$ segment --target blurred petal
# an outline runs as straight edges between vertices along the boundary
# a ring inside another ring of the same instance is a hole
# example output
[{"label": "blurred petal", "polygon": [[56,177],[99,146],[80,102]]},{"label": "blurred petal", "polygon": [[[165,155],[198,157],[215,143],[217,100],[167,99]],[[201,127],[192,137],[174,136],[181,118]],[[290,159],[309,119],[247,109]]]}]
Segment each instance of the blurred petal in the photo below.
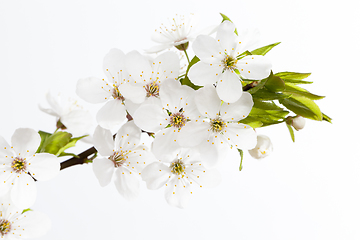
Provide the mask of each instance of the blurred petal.
[{"label": "blurred petal", "polygon": [[44,235],[50,230],[51,226],[51,222],[48,216],[40,212],[32,211],[28,211],[23,214],[20,215],[19,219],[15,224],[17,225],[16,229],[12,229],[12,233],[22,238],[35,238],[40,237]]},{"label": "blurred petal", "polygon": [[136,147],[139,143],[141,135],[141,129],[140,129],[135,125],[134,121],[129,121],[122,126],[117,133],[115,139],[115,149],[119,149],[126,150]]},{"label": "blurred petal", "polygon": [[253,105],[253,101],[252,96],[251,94],[247,92],[243,92],[239,100],[233,103],[225,103],[221,106],[220,111],[221,118],[226,121],[237,121],[245,118],[249,114],[251,110]]},{"label": "blurred petal", "polygon": [[166,51],[168,52],[163,53],[155,58],[153,62],[152,67],[155,71],[154,72],[156,75],[156,77],[159,77],[159,81],[161,81],[167,79],[175,79],[179,76],[180,64],[180,60],[178,56],[175,52],[170,51]]},{"label": "blurred petal", "polygon": [[87,111],[80,109],[76,110],[74,110],[65,115],[61,117],[61,121],[66,127],[68,131],[69,132],[76,136],[84,135],[89,133],[89,131],[93,124],[92,122],[92,118],[91,114]]},{"label": "blurred petal", "polygon": [[137,51],[133,51],[126,54],[126,69],[127,67],[129,73],[134,80],[140,83],[141,82],[147,81],[150,79],[152,70],[151,67],[149,60],[138,52]]},{"label": "blurred petal", "polygon": [[121,83],[126,81],[128,77],[128,74],[125,67],[125,55],[121,50],[114,48],[108,52],[104,58],[103,63],[103,69],[109,80],[117,85]]},{"label": "blurred petal", "polygon": [[253,128],[247,125],[236,122],[232,123],[228,123],[225,131],[224,136],[229,141],[237,148],[239,149],[246,150],[253,149],[256,145],[257,141],[257,137],[256,133]]},{"label": "blurred petal", "polygon": [[133,116],[134,121],[137,126],[143,130],[147,131],[148,132],[156,132],[166,127],[170,121],[170,117],[169,116],[160,106],[151,104],[143,104],[138,108]]},{"label": "blurred petal", "polygon": [[179,151],[180,147],[177,141],[179,135],[178,130],[173,127],[169,127],[169,128],[164,129],[159,132],[155,135],[155,140],[153,141],[152,150],[153,154],[155,155],[157,159],[161,160],[163,162],[170,162],[174,160],[174,158]]},{"label": "blurred petal", "polygon": [[34,181],[30,175],[26,174],[19,174],[15,179],[14,184],[11,190],[11,198],[13,202],[18,208],[22,209],[26,209],[30,207],[34,204],[36,197],[37,192],[36,185]]},{"label": "blurred petal", "polygon": [[165,198],[169,205],[181,208],[185,208],[187,205],[191,195],[192,194],[190,184],[188,181],[182,181],[180,177],[173,177],[167,184],[165,190]]},{"label": "blurred petal", "polygon": [[252,56],[247,56],[239,60],[237,64],[237,67],[240,72],[241,76],[247,79],[258,80],[260,80],[266,78],[270,75],[272,65],[270,61],[267,57],[259,55],[250,55]]}]

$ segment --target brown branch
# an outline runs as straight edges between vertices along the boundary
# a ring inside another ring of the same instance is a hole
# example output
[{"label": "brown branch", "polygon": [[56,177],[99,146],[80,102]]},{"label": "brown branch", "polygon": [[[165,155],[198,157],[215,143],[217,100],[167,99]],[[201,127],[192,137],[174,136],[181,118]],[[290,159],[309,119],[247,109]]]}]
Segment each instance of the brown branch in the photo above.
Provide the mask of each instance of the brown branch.
[{"label": "brown branch", "polygon": [[61,163],[60,171],[61,170],[62,170],[69,167],[80,164],[88,163],[90,159],[88,157],[93,154],[96,154],[97,152],[97,150],[93,147],[91,147],[78,155],[78,157],[73,157]]}]

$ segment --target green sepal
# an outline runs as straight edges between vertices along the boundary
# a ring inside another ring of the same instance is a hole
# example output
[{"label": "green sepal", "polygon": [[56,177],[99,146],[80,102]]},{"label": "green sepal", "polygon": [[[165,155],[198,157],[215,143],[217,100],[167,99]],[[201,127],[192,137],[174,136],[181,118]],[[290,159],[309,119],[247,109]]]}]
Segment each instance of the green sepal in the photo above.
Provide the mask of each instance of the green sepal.
[{"label": "green sepal", "polygon": [[304,79],[311,75],[311,73],[306,73],[288,72],[280,72],[273,75],[280,77],[285,83],[302,84],[310,84],[314,82],[308,81],[303,81],[303,79]]},{"label": "green sepal", "polygon": [[243,158],[243,150],[239,149],[237,149],[240,155],[241,160],[240,161],[239,170],[240,172],[243,168],[242,164]]},{"label": "green sepal", "polygon": [[26,209],[24,209],[21,214],[25,214],[23,213],[30,211],[34,211],[32,209],[28,208]]},{"label": "green sepal", "polygon": [[286,124],[286,125],[289,131],[292,141],[295,142],[295,138],[294,131],[291,125],[287,123]]},{"label": "green sepal", "polygon": [[36,152],[36,153],[40,153],[40,152],[42,149],[44,145],[44,143],[49,136],[51,136],[51,133],[46,132],[39,130],[41,131],[38,131],[39,134],[41,138],[41,141],[39,146]]},{"label": "green sepal", "polygon": [[283,93],[288,94],[294,96],[302,96],[308,98],[312,100],[319,100],[325,98],[325,96],[321,96],[313,94],[307,91],[307,90],[300,87],[294,84],[290,83],[286,82],[288,83],[285,83],[285,87]]},{"label": "green sepal", "polygon": [[279,42],[275,43],[259,48],[252,51],[251,52],[252,55],[260,55],[264,56],[267,53],[274,47],[281,43],[282,42]]},{"label": "green sepal", "polygon": [[[225,15],[221,13],[219,14],[221,15],[223,19],[222,22],[223,22],[227,20],[231,22],[232,22],[229,17],[228,17]],[[236,27],[234,32],[237,36],[238,34]]]},{"label": "green sepal", "polygon": [[280,99],[279,102],[287,108],[296,114],[309,119],[320,121],[324,118],[321,111],[317,104],[312,100],[306,97],[302,96],[292,96],[284,99]]},{"label": "green sepal", "polygon": [[196,63],[200,61],[200,59],[196,56],[194,56],[190,62],[186,71],[185,76],[184,78],[180,79],[179,80],[182,85],[186,85],[194,89],[195,90],[196,90],[202,87],[203,86],[198,86],[192,83],[188,77],[188,72],[191,67]]}]

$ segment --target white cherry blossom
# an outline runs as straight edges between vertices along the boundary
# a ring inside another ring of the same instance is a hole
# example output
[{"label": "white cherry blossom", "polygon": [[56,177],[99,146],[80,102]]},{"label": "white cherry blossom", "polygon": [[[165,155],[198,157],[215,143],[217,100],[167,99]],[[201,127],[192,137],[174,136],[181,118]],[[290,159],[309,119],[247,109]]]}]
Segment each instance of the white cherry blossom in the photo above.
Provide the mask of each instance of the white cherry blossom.
[{"label": "white cherry blossom", "polygon": [[179,138],[179,144],[183,147],[196,147],[200,152],[204,159],[204,164],[211,167],[215,165],[226,156],[228,149],[232,147],[245,150],[254,148],[256,144],[256,132],[249,126],[238,122],[245,118],[251,111],[253,103],[251,94],[244,92],[239,100],[233,103],[226,103],[221,101],[217,94],[215,89],[211,86],[207,85],[197,91],[195,98],[195,102],[200,113],[199,118],[186,124],[182,129],[182,133]]},{"label": "white cherry blossom", "polygon": [[171,157],[167,158],[163,158],[160,162],[155,162],[150,164],[143,170],[141,175],[143,180],[146,182],[148,190],[155,190],[165,186],[165,200],[172,206],[182,208],[186,207],[193,190],[196,187],[200,188],[205,187],[214,187],[218,185],[221,179],[219,172],[215,169],[206,169],[202,164],[200,155],[196,152],[189,149],[180,149],[177,153]]},{"label": "white cherry blossom", "polygon": [[306,124],[305,118],[301,117],[303,116],[297,115],[296,117],[292,118],[292,126],[298,131],[304,128],[305,126],[305,122]]},{"label": "white cherry blossom", "polygon": [[93,160],[93,170],[99,182],[102,187],[107,185],[112,181],[113,181],[119,193],[125,198],[129,200],[134,199],[138,196],[140,188],[139,187],[139,175],[146,164],[155,160],[151,152],[148,151],[146,146],[139,144],[141,131],[134,123],[133,121],[129,121],[122,126],[117,133],[114,141],[110,131],[99,126],[95,130],[93,137],[94,146],[102,157],[98,157]]},{"label": "white cherry blossom", "polygon": [[26,128],[19,128],[14,133],[11,139],[12,147],[0,136],[0,197],[6,194],[10,194],[10,196],[15,205],[24,209],[30,207],[35,202],[36,196],[36,187],[34,178],[39,181],[48,180],[56,176],[60,170],[60,164],[56,156],[48,153],[36,153],[41,141],[41,137],[35,130]]},{"label": "white cherry blossom", "polygon": [[189,41],[193,41],[197,34],[195,30],[197,26],[197,18],[192,14],[184,15],[180,15],[176,14],[174,18],[169,19],[169,24],[162,24],[159,28],[155,30],[151,37],[153,41],[159,44],[159,45],[153,47],[145,51],[149,53],[153,53],[162,51],[170,48],[174,46],[182,50],[186,49],[188,45]]},{"label": "white cherry blossom", "polygon": [[153,143],[152,150],[156,155],[161,157],[166,156],[179,149],[180,147],[177,142],[178,138],[181,133],[181,128],[185,126],[189,120],[200,117],[194,101],[195,90],[185,85],[181,85],[179,81],[171,79],[163,83],[159,93],[161,102],[161,105],[155,104],[144,104],[139,107],[133,116],[135,124],[142,129],[148,132],[156,133]]},{"label": "white cherry blossom", "polygon": [[251,156],[256,159],[261,159],[266,157],[271,154],[273,150],[273,146],[271,141],[270,138],[264,135],[258,135],[257,138],[257,145],[252,149],[248,151]]},{"label": "white cherry blossom", "polygon": [[47,92],[46,99],[50,107],[51,108],[45,108],[39,105],[40,110],[50,115],[56,117],[56,124],[57,128],[64,130],[66,129],[68,132],[76,136],[85,135],[89,133],[89,130],[92,126],[92,118],[91,114],[80,106],[77,101],[70,99],[71,98],[66,99],[59,94],[55,96],[55,95],[50,92]]},{"label": "white cherry blossom", "polygon": [[271,69],[271,63],[266,57],[258,55],[251,55],[240,58],[239,55],[246,51],[246,43],[244,43],[241,36],[239,37],[234,33],[235,25],[229,21],[224,21],[219,27],[215,39],[206,35],[201,35],[197,37],[193,44],[193,49],[196,55],[201,60],[190,68],[188,75],[191,81],[196,85],[203,86],[216,84],[216,91],[221,100],[231,103],[235,102],[241,97],[242,91],[241,79],[236,72],[237,70],[242,78],[255,80],[259,80],[269,76]]},{"label": "white cherry blossom", "polygon": [[44,214],[40,212],[30,210],[23,213],[23,209],[18,207],[12,203],[8,197],[2,197],[0,200],[0,239],[5,240],[25,239],[41,237],[47,233],[51,226],[50,219]]},{"label": "white cherry blossom", "polygon": [[[130,114],[134,112],[136,108],[145,101],[151,100],[159,98],[159,91],[163,82],[169,79],[177,79],[179,73],[180,65],[179,57],[175,53],[170,51],[162,54],[151,60],[136,51],[132,51],[126,55],[126,67],[131,77],[127,82],[130,84],[123,84],[123,95],[127,100],[126,105],[135,109],[130,109]],[[128,100],[132,102],[132,105],[128,104]]]},{"label": "white cherry blossom", "polygon": [[107,129],[111,129],[125,122],[127,113],[124,103],[123,89],[124,83],[126,83],[129,76],[125,67],[125,55],[120,49],[111,49],[108,54],[104,57],[103,64],[103,69],[107,77],[107,80],[94,77],[83,78],[78,80],[76,90],[79,97],[90,103],[106,103],[98,112],[96,116],[96,119],[99,125]]}]

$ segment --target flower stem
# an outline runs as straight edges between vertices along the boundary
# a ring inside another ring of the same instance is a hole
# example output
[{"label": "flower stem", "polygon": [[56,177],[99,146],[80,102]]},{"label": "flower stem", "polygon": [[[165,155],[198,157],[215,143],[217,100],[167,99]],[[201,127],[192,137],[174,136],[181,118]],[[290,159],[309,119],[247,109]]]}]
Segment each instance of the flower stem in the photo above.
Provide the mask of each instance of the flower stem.
[{"label": "flower stem", "polygon": [[60,171],[61,170],[62,170],[69,167],[76,165],[87,163],[91,161],[91,157],[89,160],[89,156],[90,156],[97,153],[97,150],[93,147],[91,147],[78,155],[78,157],[73,157],[61,163]]},{"label": "flower stem", "polygon": [[185,55],[189,64],[190,64],[190,61],[186,50],[184,50]]}]

